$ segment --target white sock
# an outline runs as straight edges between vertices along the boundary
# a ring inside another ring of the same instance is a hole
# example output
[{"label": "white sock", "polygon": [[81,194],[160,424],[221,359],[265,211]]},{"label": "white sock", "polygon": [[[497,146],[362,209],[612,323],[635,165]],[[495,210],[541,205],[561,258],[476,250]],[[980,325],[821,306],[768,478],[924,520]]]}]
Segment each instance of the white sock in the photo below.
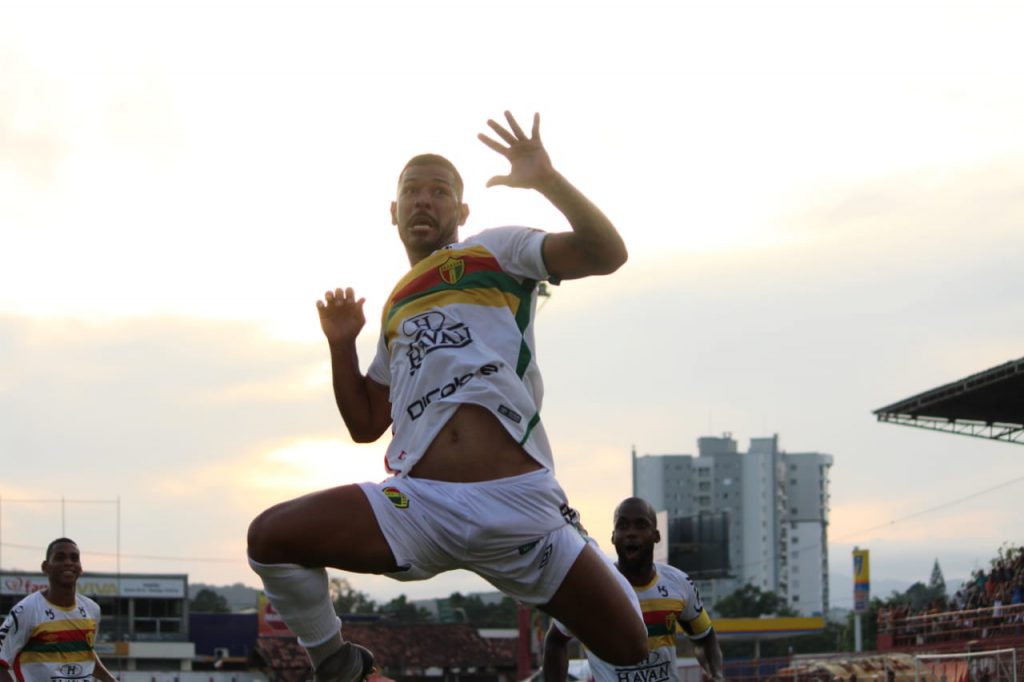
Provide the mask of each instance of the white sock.
[{"label": "white sock", "polygon": [[325,658],[342,647],[343,641],[340,632],[341,622],[330,600],[326,570],[322,568],[308,568],[293,564],[263,564],[249,558],[250,567],[262,578],[265,594],[286,624],[297,636],[299,644],[306,648],[315,667]]}]

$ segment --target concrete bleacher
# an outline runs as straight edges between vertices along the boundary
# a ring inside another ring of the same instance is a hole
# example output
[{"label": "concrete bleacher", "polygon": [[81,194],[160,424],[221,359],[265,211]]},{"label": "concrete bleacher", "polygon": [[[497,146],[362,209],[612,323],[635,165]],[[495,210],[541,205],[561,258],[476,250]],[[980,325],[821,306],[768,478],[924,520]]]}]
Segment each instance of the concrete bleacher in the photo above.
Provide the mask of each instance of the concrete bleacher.
[{"label": "concrete bleacher", "polygon": [[938,651],[968,649],[983,641],[986,648],[995,648],[1004,645],[1011,648],[1024,648],[1024,604],[1007,605],[965,610],[953,610],[913,615],[902,614],[892,609],[881,609],[878,615],[877,647],[879,651],[905,650],[912,651],[923,649]]}]

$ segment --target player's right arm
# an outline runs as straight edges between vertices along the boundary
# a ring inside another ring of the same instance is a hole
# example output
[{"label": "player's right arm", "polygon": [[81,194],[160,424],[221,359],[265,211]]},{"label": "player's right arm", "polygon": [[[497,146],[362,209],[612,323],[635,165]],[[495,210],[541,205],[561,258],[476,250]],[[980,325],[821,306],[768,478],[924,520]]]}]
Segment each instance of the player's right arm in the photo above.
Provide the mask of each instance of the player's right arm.
[{"label": "player's right arm", "polygon": [[15,682],[12,676],[4,666],[0,665],[0,682]]},{"label": "player's right arm", "polygon": [[571,639],[557,628],[553,620],[546,634],[544,642],[543,659],[543,682],[567,682],[569,656],[568,651],[568,643]]},{"label": "player's right arm", "polygon": [[372,442],[378,439],[391,424],[391,408],[388,388],[360,373],[355,341],[365,322],[363,310],[364,298],[356,299],[352,288],[339,288],[325,293],[324,299],[317,304],[321,327],[328,341],[331,356],[333,389],[339,411],[353,440],[357,442]]}]

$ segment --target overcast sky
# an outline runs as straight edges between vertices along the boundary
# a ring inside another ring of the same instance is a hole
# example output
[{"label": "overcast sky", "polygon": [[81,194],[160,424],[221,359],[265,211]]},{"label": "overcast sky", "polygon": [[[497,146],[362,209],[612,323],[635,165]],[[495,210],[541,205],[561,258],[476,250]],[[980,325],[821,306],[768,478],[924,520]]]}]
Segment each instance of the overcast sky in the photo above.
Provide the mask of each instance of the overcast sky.
[{"label": "overcast sky", "polygon": [[[966,577],[1024,530],[1024,447],[876,423],[872,409],[1024,355],[1024,102],[1021,4],[892,0],[886,2],[718,3],[555,0],[513,3],[468,0],[444,2],[132,2],[6,2],[0,13],[0,564],[34,571],[46,542],[62,532],[80,540],[87,569],[187,573],[193,582],[258,584],[244,561],[247,522],[272,503],[329,485],[382,478],[384,443],[352,445],[336,413],[314,302],[327,287],[355,286],[372,320],[407,263],[387,214],[400,167],[416,152],[443,152],[461,168],[472,213],[462,235],[505,223],[566,230],[563,218],[534,192],[483,186],[508,164],[475,139],[506,108],[527,121],[535,110],[553,163],[613,218],[630,248],[631,260],[615,275],[565,283],[544,303],[538,321],[538,354],[547,386],[544,415],[562,483],[590,529],[607,547],[614,504],[630,493],[630,454],[695,453],[697,437],[731,432],[745,450],[750,438],[778,434],[784,450],[833,454],[830,556],[834,573],[849,575],[853,545],[871,549],[873,580],[926,581],[936,558],[949,579]],[[469,574],[456,573],[419,585],[354,575],[352,585],[378,599],[437,596],[489,588]],[[372,321],[359,339],[365,368],[377,336]],[[832,593],[835,605],[850,606],[848,590]]]}]

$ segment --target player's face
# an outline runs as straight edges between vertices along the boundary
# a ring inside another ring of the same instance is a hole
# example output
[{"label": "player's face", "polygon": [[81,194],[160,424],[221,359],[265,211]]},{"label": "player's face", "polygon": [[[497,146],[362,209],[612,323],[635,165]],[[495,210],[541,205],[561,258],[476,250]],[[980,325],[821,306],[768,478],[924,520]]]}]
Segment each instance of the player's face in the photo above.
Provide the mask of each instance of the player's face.
[{"label": "player's face", "polygon": [[52,583],[66,585],[74,585],[82,572],[79,549],[74,543],[58,543],[52,549],[49,557],[42,563],[42,569]]},{"label": "player's face", "polygon": [[619,508],[615,516],[612,543],[616,550],[620,567],[642,567],[650,564],[653,560],[653,546],[661,538],[647,506],[625,502]]},{"label": "player's face", "polygon": [[434,251],[457,240],[457,228],[463,224],[468,216],[468,206],[462,203],[457,193],[454,174],[446,167],[435,165],[416,165],[406,169],[400,178],[397,200],[391,204],[392,223],[397,226],[401,241],[414,262],[424,258]]}]

